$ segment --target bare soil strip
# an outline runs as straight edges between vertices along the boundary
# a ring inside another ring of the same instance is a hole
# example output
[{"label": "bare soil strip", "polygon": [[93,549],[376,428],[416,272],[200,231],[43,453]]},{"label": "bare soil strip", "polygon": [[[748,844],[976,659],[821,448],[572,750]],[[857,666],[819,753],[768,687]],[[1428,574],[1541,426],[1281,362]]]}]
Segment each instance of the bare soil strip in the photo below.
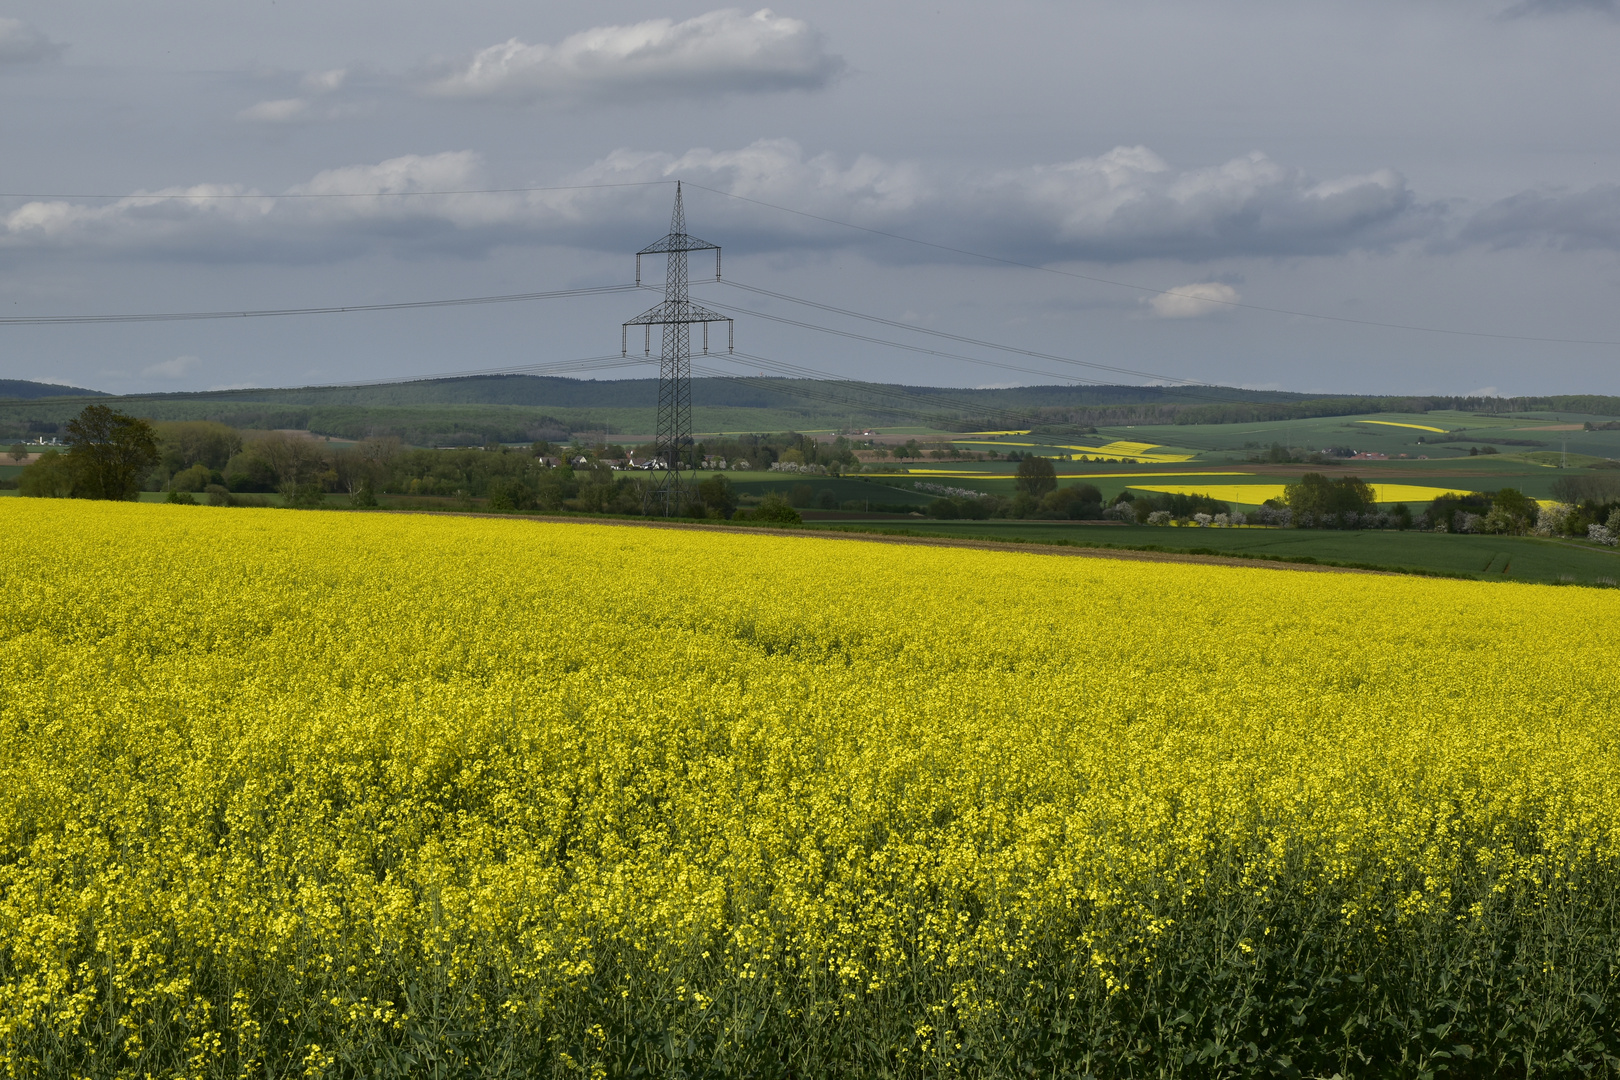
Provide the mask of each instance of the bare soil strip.
[{"label": "bare soil strip", "polygon": [[1309,572],[1409,576],[1396,571],[1213,555],[1145,551],[938,537],[887,536],[868,532],[839,532],[817,529],[798,529],[683,522],[520,514],[503,514],[456,511],[388,510],[381,513],[429,516],[452,516],[559,523],[715,532],[934,547],[964,548],[1016,553],[1168,563],[1186,563]]}]

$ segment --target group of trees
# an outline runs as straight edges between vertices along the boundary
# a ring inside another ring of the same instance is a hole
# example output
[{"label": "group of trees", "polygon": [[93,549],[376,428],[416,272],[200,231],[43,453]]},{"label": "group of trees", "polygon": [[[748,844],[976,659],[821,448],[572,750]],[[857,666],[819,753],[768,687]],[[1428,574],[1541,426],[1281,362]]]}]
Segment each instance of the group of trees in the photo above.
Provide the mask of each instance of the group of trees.
[{"label": "group of trees", "polygon": [[1060,488],[1052,460],[1030,455],[1021,460],[1015,479],[1015,494],[1010,498],[993,494],[970,495],[959,491],[937,498],[926,508],[929,516],[942,519],[973,519],[1098,520],[1113,519],[1157,524],[1193,519],[1198,515],[1230,515],[1230,505],[1206,495],[1177,493],[1121,492],[1110,504],[1095,485],[1085,482]]},{"label": "group of trees", "polygon": [[[324,506],[330,493],[346,494],[353,506],[375,506],[377,492],[486,500],[490,509],[638,514],[655,511],[651,477],[615,470],[608,463],[621,447],[558,447],[543,441],[521,450],[498,444],[487,449],[409,449],[393,437],[371,438],[338,447],[300,432],[239,432],[215,421],[151,422],[92,405],[65,426],[71,445],[65,452],[50,450],[21,472],[19,493],[31,496],[132,499],[143,489],[166,491],[175,502],[207,501],[216,505],[263,501],[262,495],[276,492],[288,506]],[[704,480],[678,512],[695,517],[732,518],[741,513],[758,520],[790,523],[800,518],[784,496],[768,498],[752,511],[742,511],[734,488],[722,473]]]},{"label": "group of trees", "polygon": [[1505,488],[1497,491],[1478,493],[1449,493],[1436,498],[1416,520],[1417,527],[1444,532],[1522,535],[1535,530],[1541,516],[1541,508],[1535,500],[1512,488]]},{"label": "group of trees", "polygon": [[[1249,462],[1272,464],[1287,464],[1336,465],[1341,463],[1341,459],[1353,457],[1354,450],[1347,448],[1326,448],[1318,450],[1303,450],[1297,451],[1279,442],[1274,442],[1268,447],[1254,450],[1246,456]],[[1255,444],[1245,444],[1253,448]]]},{"label": "group of trees", "polygon": [[1309,528],[1413,528],[1429,531],[1507,535],[1531,534],[1587,537],[1594,526],[1607,531],[1620,509],[1620,478],[1581,476],[1560,479],[1554,485],[1555,504],[1547,507],[1513,487],[1478,493],[1446,493],[1433,500],[1427,508],[1415,516],[1405,503],[1380,510],[1369,485],[1353,475],[1331,480],[1321,474],[1308,473],[1286,487],[1283,500],[1269,502],[1249,518],[1257,523]]},{"label": "group of trees", "polygon": [[1293,515],[1293,523],[1296,527],[1355,528],[1362,519],[1376,510],[1376,500],[1372,487],[1353,475],[1331,480],[1320,473],[1305,473],[1299,480],[1286,486],[1283,501]]},{"label": "group of trees", "polygon": [[47,450],[19,477],[19,490],[22,495],[122,500],[132,499],[139,492],[143,478],[160,457],[156,439],[151,424],[101,405],[90,405],[64,427],[71,444],[67,451]]},{"label": "group of trees", "polygon": [[[335,446],[300,432],[241,432],[212,421],[151,422],[93,404],[62,426],[70,445],[65,451],[47,450],[18,478],[21,495],[130,500],[141,490],[166,490],[174,501],[206,500],[221,505],[278,492],[292,506],[324,505],[330,493],[346,494],[354,506],[375,506],[377,493],[482,499],[494,510],[637,514],[658,512],[650,476],[612,468],[626,453],[620,446],[557,446],[542,440],[520,450],[498,443],[482,449],[410,449],[391,436]],[[1255,523],[1312,528],[1414,528],[1454,532],[1596,536],[1620,528],[1620,475],[1562,476],[1553,486],[1557,505],[1547,508],[1515,489],[1441,496],[1416,518],[1404,504],[1381,511],[1370,486],[1357,477],[1308,472],[1248,518]],[[926,508],[933,518],[1118,519],[1149,523],[1195,520],[1236,520],[1226,503],[1198,494],[1124,492],[1109,505],[1091,483],[1060,487],[1052,460],[1030,454],[1019,461],[1013,497],[949,490]],[[761,469],[777,461],[829,469],[857,464],[857,444],[843,436],[828,442],[789,432],[721,439],[693,447],[700,457],[723,457]],[[678,512],[690,517],[797,522],[796,506],[838,506],[834,492],[797,484],[790,494],[773,494],[749,510],[723,472],[714,472],[692,489]],[[921,457],[923,448],[907,444],[897,452]]]}]

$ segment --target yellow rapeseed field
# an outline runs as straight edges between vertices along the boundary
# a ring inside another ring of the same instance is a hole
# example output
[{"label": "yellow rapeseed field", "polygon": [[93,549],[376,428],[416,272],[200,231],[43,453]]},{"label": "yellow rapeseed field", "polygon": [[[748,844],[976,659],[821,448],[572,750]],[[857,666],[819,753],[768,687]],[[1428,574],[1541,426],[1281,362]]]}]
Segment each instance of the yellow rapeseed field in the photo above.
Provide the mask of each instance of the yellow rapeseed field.
[{"label": "yellow rapeseed field", "polygon": [[[1203,495],[1219,500],[1247,506],[1258,506],[1271,499],[1284,499],[1287,485],[1254,483],[1250,484],[1128,484],[1134,490],[1176,494]],[[1381,504],[1391,504],[1399,502],[1426,503],[1445,495],[1473,494],[1473,492],[1452,488],[1418,485],[1388,484],[1372,484],[1374,501]]]},{"label": "yellow rapeseed field", "polygon": [[12,551],[0,564],[0,1047],[8,1077],[491,1076],[1421,1075],[1439,1068],[1542,1074],[1613,1068],[1620,950],[1619,592],[1026,555],[806,538],[499,520],[5,499],[0,514]]}]

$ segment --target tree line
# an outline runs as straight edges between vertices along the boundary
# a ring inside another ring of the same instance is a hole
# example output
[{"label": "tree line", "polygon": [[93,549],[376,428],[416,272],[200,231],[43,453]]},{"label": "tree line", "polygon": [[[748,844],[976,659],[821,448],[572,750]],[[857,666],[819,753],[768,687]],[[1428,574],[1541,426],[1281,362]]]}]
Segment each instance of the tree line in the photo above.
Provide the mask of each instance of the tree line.
[{"label": "tree line", "polygon": [[[634,514],[655,513],[651,475],[614,467],[638,453],[647,461],[654,448],[536,441],[521,449],[498,443],[483,448],[411,449],[394,437],[374,437],[336,446],[300,432],[241,432],[214,421],[150,422],[96,403],[63,425],[69,447],[45,451],[16,481],[23,496],[133,499],[142,490],[167,492],[170,501],[268,505],[264,495],[277,494],[288,507],[324,506],[335,492],[356,507],[376,507],[378,494],[483,500],[491,510]],[[1554,504],[1546,507],[1515,489],[1441,496],[1417,513],[1403,503],[1381,509],[1371,486],[1354,475],[1335,478],[1311,471],[1285,487],[1283,495],[1244,515],[1206,494],[1122,492],[1109,503],[1092,483],[1060,487],[1052,460],[1030,454],[1019,461],[1012,497],[952,490],[926,506],[928,515],[940,519],[1120,520],[1156,524],[1184,521],[1257,524],[1320,529],[1412,528],[1447,532],[1591,537],[1606,543],[1620,531],[1620,475],[1572,475],[1554,481]],[[760,469],[774,466],[837,473],[860,466],[856,442],[843,436],[824,442],[799,432],[720,437],[683,448],[689,464]],[[790,495],[774,494],[748,510],[722,470],[710,474],[692,489],[679,513],[696,518],[798,521],[796,506],[814,505],[811,485],[796,483]],[[922,457],[926,451],[916,441],[893,449],[896,457]]]},{"label": "tree line", "polygon": [[[483,448],[435,449],[410,448],[394,437],[375,437],[337,446],[300,432],[240,432],[216,421],[153,422],[93,404],[62,426],[70,445],[44,451],[18,478],[19,493],[24,496],[130,500],[144,490],[167,492],[170,502],[220,505],[268,505],[267,495],[277,494],[288,507],[328,506],[331,494],[345,495],[351,507],[376,507],[378,494],[481,499],[493,510],[638,514],[651,512],[652,477],[615,468],[613,463],[628,456],[622,446],[557,445],[543,439],[520,449],[497,443]],[[738,517],[786,524],[801,518],[783,495],[767,496],[758,507],[745,511],[727,477],[717,473],[696,486],[680,511],[689,517]],[[782,458],[836,463],[854,457],[847,439],[828,446],[794,432],[773,436],[741,436],[714,444],[740,461],[745,453],[764,465]],[[699,443],[692,451],[705,456],[710,448]]]}]

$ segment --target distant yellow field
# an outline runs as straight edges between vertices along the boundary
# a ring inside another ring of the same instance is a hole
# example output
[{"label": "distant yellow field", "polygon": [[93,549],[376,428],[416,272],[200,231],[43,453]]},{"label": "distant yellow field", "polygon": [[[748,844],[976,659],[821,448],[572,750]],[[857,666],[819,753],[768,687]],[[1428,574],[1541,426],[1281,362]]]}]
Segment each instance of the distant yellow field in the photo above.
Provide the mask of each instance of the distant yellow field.
[{"label": "distant yellow field", "polygon": [[1108,459],[1127,460],[1142,464],[1155,463],[1173,463],[1191,461],[1194,455],[1188,454],[1172,454],[1150,453],[1159,448],[1159,444],[1123,441],[1115,441],[1100,447],[1065,446],[1073,452],[1073,457],[1080,460],[1097,460]]},{"label": "distant yellow field", "polygon": [[1078,460],[1123,460],[1142,464],[1165,463],[1178,463],[1192,460],[1195,455],[1176,453],[1162,454],[1150,453],[1161,445],[1141,442],[1117,441],[1100,446],[1073,445],[1057,443],[1015,442],[999,440],[993,443],[976,443],[970,439],[957,439],[952,441],[961,445],[981,445],[999,449],[1009,447],[1050,448],[1068,451],[1071,457]]},{"label": "distant yellow field", "polygon": [[1446,494],[1474,494],[1467,489],[1414,485],[1388,484],[1372,484],[1376,500],[1380,503],[1427,503]]},{"label": "distant yellow field", "polygon": [[1186,484],[1133,484],[1128,485],[1131,489],[1158,493],[1206,495],[1217,500],[1244,505],[1258,506],[1269,499],[1283,497],[1284,484],[1254,484],[1244,485],[1222,484],[1208,485]]},{"label": "distant yellow field", "polygon": [[1447,429],[1425,425],[1390,421],[1370,420],[1359,420],[1355,423],[1371,424],[1413,429],[1437,433],[1447,433]]},{"label": "distant yellow field", "polygon": [[[1106,473],[1066,472],[1059,469],[1055,474],[1059,480],[1078,479],[1114,479],[1147,477],[1172,478],[1194,476],[1199,477],[1210,476],[1219,477],[1250,476],[1254,473],[1238,471],[1123,473],[1116,472]],[[913,467],[906,470],[906,475],[969,479],[995,479],[1012,480],[1012,473],[987,472],[983,470],[918,468]]]},{"label": "distant yellow field", "polygon": [[[1162,493],[1203,494],[1222,501],[1257,506],[1269,499],[1282,499],[1286,485],[1277,484],[1219,485],[1174,484],[1156,485],[1134,484],[1127,485],[1133,489]],[[1371,484],[1378,503],[1427,503],[1444,494],[1466,494],[1458,489],[1417,485]]]}]

